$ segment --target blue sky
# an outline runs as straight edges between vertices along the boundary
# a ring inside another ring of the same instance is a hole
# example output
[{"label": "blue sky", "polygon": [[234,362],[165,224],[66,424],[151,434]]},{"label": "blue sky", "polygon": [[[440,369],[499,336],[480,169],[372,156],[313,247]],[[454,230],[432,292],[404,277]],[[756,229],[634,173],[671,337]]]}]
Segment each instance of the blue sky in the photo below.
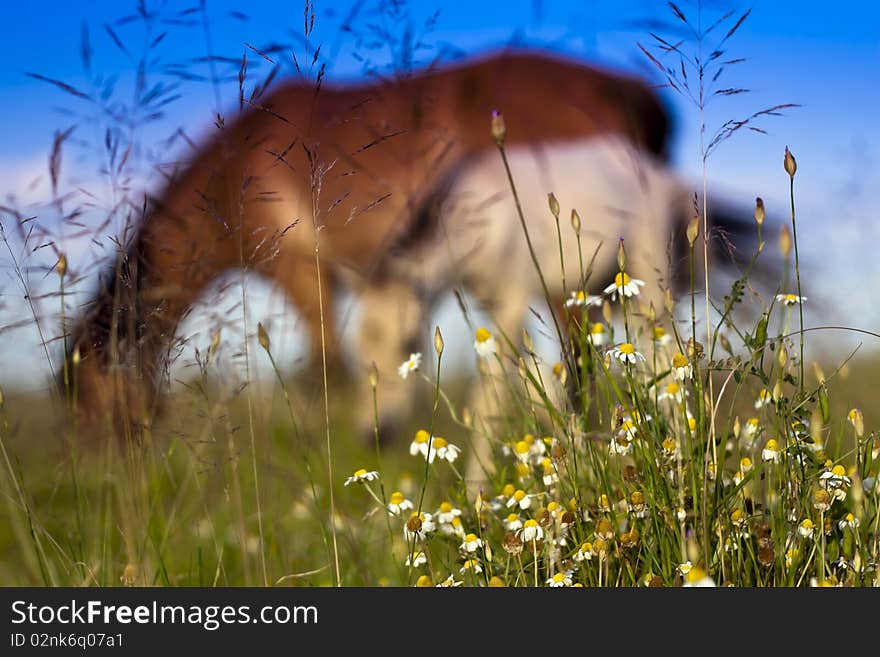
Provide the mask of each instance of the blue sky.
[{"label": "blue sky", "polygon": [[[880,204],[871,191],[879,188],[880,140],[876,133],[876,108],[880,106],[880,37],[880,6],[863,0],[834,4],[815,1],[759,0],[749,4],[705,2],[705,16],[717,16],[720,8],[753,9],[751,16],[728,45],[730,57],[746,57],[748,61],[725,72],[725,86],[749,87],[752,93],[715,101],[706,110],[709,127],[778,103],[800,103],[802,107],[760,124],[769,134],[742,133],[723,145],[709,160],[710,191],[749,204],[757,194],[766,199],[770,213],[786,216],[787,182],[782,166],[782,151],[787,144],[798,157],[797,198],[804,228],[802,244],[807,292],[818,303],[813,308],[815,322],[840,322],[869,329],[878,327],[880,311],[869,303],[856,308],[840,300],[840,290],[879,289],[880,267],[874,254],[880,234],[877,217]],[[103,28],[137,6],[126,0],[101,0],[84,3],[44,0],[38,3],[5,3],[3,15],[4,66],[0,70],[0,200],[13,193],[22,203],[39,201],[45,187],[30,187],[31,179],[43,173],[53,134],[76,120],[58,109],[78,106],[55,88],[25,75],[32,71],[88,90],[96,76],[119,75],[120,90],[131,84],[136,58],[121,53]],[[434,48],[447,43],[466,53],[484,50],[517,40],[535,46],[550,47],[625,70],[647,74],[652,70],[635,44],[650,44],[648,19],[675,21],[665,2],[561,1],[445,2],[409,2],[406,14],[417,28],[438,8],[437,24],[423,39]],[[293,39],[290,30],[302,34],[302,2],[206,0],[214,52],[240,58],[246,41],[256,46]],[[381,65],[387,61],[388,50],[368,50],[369,39],[339,34],[338,26],[352,3],[316,1],[315,43],[323,43],[323,53],[334,52],[330,76],[339,79],[356,77],[364,71],[355,51]],[[215,104],[210,85],[187,82],[181,99],[167,108],[167,115],[148,135],[163,136],[180,125],[197,135],[209,125]],[[674,93],[664,92],[677,117],[673,160],[681,174],[696,182],[700,174],[698,113]],[[205,32],[199,27],[171,27],[160,48],[162,63],[187,60],[205,54]],[[7,260],[0,257],[0,327],[13,322],[22,311]],[[98,179],[97,164],[82,152],[66,159],[72,183]],[[358,23],[379,25],[399,35],[407,23],[375,14],[376,1],[367,1]],[[132,53],[140,51],[145,39],[139,25],[115,25],[114,29]],[[93,52],[93,77],[84,74],[80,56],[81,25],[87,23]],[[167,15],[200,1],[147,2]],[[0,346],[0,361],[20,363],[24,352]],[[222,91],[224,108],[234,103],[234,88]],[[681,0],[681,8],[695,17],[695,4]],[[854,346],[860,339],[837,337],[842,345]],[[88,138],[91,126],[80,121],[79,133]],[[229,15],[235,9],[247,12],[247,21]]]}]

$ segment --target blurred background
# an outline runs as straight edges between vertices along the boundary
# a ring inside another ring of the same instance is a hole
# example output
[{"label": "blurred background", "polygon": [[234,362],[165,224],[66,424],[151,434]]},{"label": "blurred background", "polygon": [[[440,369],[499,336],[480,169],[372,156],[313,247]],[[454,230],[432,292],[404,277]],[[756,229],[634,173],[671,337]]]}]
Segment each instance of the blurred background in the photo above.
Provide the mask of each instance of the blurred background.
[{"label": "blurred background", "polygon": [[[7,392],[44,390],[51,374],[42,341],[52,356],[59,348],[57,277],[51,271],[61,250],[85,279],[69,292],[71,310],[87,299],[94,274],[115,249],[112,239],[121,218],[108,215],[122,189],[159,191],[152,165],[186,149],[183,133],[196,142],[211,130],[216,112],[232,115],[237,105],[237,72],[244,53],[255,80],[267,74],[271,66],[248,46],[271,54],[293,73],[293,53],[306,65],[318,47],[330,81],[345,81],[513,45],[553,50],[647,78],[659,85],[665,82],[638,45],[658,54],[652,33],[676,41],[690,36],[667,3],[651,1],[519,1],[465,3],[434,0],[410,2],[314,2],[314,31],[305,39],[303,2],[212,0],[137,2],[107,0],[79,3],[45,0],[40,3],[7,3],[3,10],[6,62],[0,71],[0,201],[5,243],[0,244],[0,383]],[[796,187],[807,326],[832,325],[878,330],[880,309],[873,299],[880,280],[878,257],[878,143],[875,112],[880,103],[876,74],[880,69],[879,8],[868,0],[840,3],[777,1],[692,3],[681,1],[680,8],[694,20],[700,10],[707,25],[731,9],[738,16],[753,8],[745,22],[725,46],[725,59],[746,59],[726,70],[719,86],[749,89],[749,93],[713,98],[704,113],[710,134],[724,123],[785,102],[802,106],[756,123],[765,133],[742,130],[715,150],[708,161],[709,194],[751,207],[755,196],[764,197],[770,218],[788,219],[788,178],[782,167],[784,147],[789,146],[799,160]],[[269,287],[255,279],[248,283],[253,327],[259,319],[273,328],[273,346],[285,371],[295,371],[302,362],[302,334],[294,314]],[[697,188],[701,173],[699,109],[684,96],[663,88],[662,95],[675,116],[672,161],[677,171]],[[880,339],[848,331],[818,331],[810,335],[810,357],[840,361],[858,347],[860,356],[876,354]],[[451,298],[439,308],[432,322],[442,324],[453,357],[463,368],[471,364],[470,338]],[[181,329],[195,344],[206,344],[213,318],[227,311],[222,303],[200,309]],[[107,173],[106,129],[123,142],[136,144],[119,173]],[[56,136],[73,128],[63,145],[57,195],[53,196],[49,162]],[[76,222],[60,225],[57,198],[62,198],[65,212],[81,207]],[[348,329],[357,321],[357,303],[347,303]],[[11,209],[32,220],[19,232]],[[156,91],[152,103],[142,104],[144,89]],[[769,246],[777,258],[775,227]],[[98,103],[84,101],[78,93],[101,99]]]}]

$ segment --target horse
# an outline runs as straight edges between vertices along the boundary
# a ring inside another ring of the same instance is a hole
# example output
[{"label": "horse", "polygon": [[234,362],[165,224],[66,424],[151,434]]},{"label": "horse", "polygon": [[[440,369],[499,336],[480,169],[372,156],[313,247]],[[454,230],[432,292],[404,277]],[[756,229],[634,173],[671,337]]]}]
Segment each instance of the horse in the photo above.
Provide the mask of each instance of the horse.
[{"label": "horse", "polygon": [[[586,300],[600,301],[602,292],[619,271],[617,241],[625,240],[628,276],[645,281],[640,296],[630,301],[630,314],[645,319],[643,308],[654,306],[658,317],[663,314],[665,289],[676,288],[681,250],[676,248],[675,234],[683,236],[686,222],[695,216],[694,197],[688,186],[662,159],[616,134],[552,144],[516,144],[505,151],[514,184],[518,189],[519,207],[515,201],[506,169],[497,151],[482,153],[463,162],[441,189],[430,227],[390,252],[373,284],[362,294],[363,313],[358,352],[378,364],[380,372],[392,372],[424,338],[425,320],[433,304],[450,288],[467,292],[489,316],[497,344],[509,341],[521,348],[521,331],[532,310],[542,315],[544,328],[556,342],[568,340],[568,320],[584,321]],[[480,439],[473,441],[474,457],[467,470],[469,482],[482,480],[490,443],[484,437],[496,434],[491,421],[502,411],[487,384],[469,396],[479,424]],[[411,406],[413,385],[392,375],[383,387],[379,409],[379,427],[387,428]],[[571,226],[548,202],[547,192],[555,190],[554,204],[577,211],[581,225]],[[363,425],[373,422],[369,391],[364,390],[360,406],[371,410]],[[489,376],[500,376],[497,359],[484,360]],[[728,225],[736,218],[722,213],[712,218]],[[557,335],[550,314],[555,314],[560,331]],[[563,390],[556,390],[555,402],[561,402]],[[548,370],[544,372],[544,382],[553,380]],[[528,237],[520,227],[521,211]],[[509,352],[504,359],[517,367]],[[543,297],[549,307],[537,301]]]},{"label": "horse", "polygon": [[374,326],[381,304],[371,304],[389,286],[405,287],[413,278],[397,273],[401,251],[435,233],[437,201],[457,194],[452,181],[467,181],[462,171],[480,172],[495,146],[488,129],[492,110],[502,109],[508,125],[507,148],[547,149],[609,136],[662,162],[668,147],[671,120],[655,89],[642,80],[557,55],[533,51],[507,50],[403,76],[348,84],[295,78],[251,99],[241,98],[242,112],[228,124],[219,116],[213,136],[168,177],[163,192],[135,210],[136,230],[108,268],[66,337],[66,376],[72,376],[79,416],[88,422],[111,418],[117,427],[138,429],[152,423],[161,401],[163,363],[179,322],[207,285],[227,271],[244,268],[266,276],[284,291],[306,322],[313,355],[323,353],[331,369],[340,363],[333,298],[342,284],[363,294],[366,317],[361,333],[365,356],[388,367],[385,357],[406,341]]}]

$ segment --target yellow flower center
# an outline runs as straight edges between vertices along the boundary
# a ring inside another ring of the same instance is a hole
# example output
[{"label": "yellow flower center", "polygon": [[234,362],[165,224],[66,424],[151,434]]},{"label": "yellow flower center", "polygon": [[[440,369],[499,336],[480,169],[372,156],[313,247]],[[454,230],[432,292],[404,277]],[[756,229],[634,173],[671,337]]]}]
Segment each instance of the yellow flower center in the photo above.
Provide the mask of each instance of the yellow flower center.
[{"label": "yellow flower center", "polygon": [[845,476],[846,472],[845,468],[841,465],[838,464],[833,467],[831,471],[833,475],[840,476]]},{"label": "yellow flower center", "polygon": [[672,452],[676,449],[676,444],[674,439],[668,436],[662,443],[661,445],[664,450],[668,452]]},{"label": "yellow flower center", "polygon": [[489,581],[488,586],[491,587],[507,587],[503,580],[497,576],[493,576]]},{"label": "yellow flower center", "polygon": [[635,348],[633,344],[629,343],[622,343],[619,348],[620,352],[627,355],[631,355],[635,353]]},{"label": "yellow flower center", "polygon": [[435,437],[433,440],[433,447],[438,450],[448,447],[448,442],[444,438],[440,437]]},{"label": "yellow flower center", "polygon": [[449,513],[451,512],[453,508],[451,503],[447,502],[442,502],[439,508],[441,513]]},{"label": "yellow flower center", "polygon": [[770,451],[778,451],[778,443],[775,439],[771,439],[766,442],[765,449],[766,449]]},{"label": "yellow flower center", "polygon": [[360,478],[367,474],[367,470],[362,468],[356,471],[355,470],[354,477],[356,478]]},{"label": "yellow flower center", "polygon": [[553,501],[547,505],[547,509],[550,513],[551,512],[555,511],[559,506],[557,502]]},{"label": "yellow flower center", "polygon": [[[395,492],[391,493],[390,500],[390,504],[398,505],[402,503],[405,499],[404,495],[400,492]],[[441,508],[442,510],[442,505]]]},{"label": "yellow flower center", "polygon": [[575,295],[575,297],[576,301],[580,302],[584,302],[586,298],[586,295],[584,291],[577,291]]},{"label": "yellow flower center", "polygon": [[531,445],[534,443],[535,439],[533,435],[531,434],[527,434],[525,435],[524,435],[523,439],[527,444]]},{"label": "yellow flower center", "polygon": [[680,387],[677,383],[671,382],[666,387],[666,392],[671,395],[677,395],[680,391]]},{"label": "yellow flower center", "polygon": [[514,448],[515,452],[520,455],[528,453],[530,448],[529,444],[523,440],[516,442]]},{"label": "yellow flower center", "polygon": [[688,417],[688,424],[691,432],[695,431],[697,427],[697,423],[696,418],[692,417]]},{"label": "yellow flower center", "polygon": [[418,579],[416,583],[416,587],[433,587],[432,582],[429,576],[425,575],[421,575]]},{"label": "yellow flower center", "polygon": [[470,533],[465,536],[465,537],[464,541],[468,543],[477,541],[477,537],[474,533]]},{"label": "yellow flower center", "polygon": [[754,417],[747,419],[747,425],[752,428],[757,428],[759,422],[758,418]]},{"label": "yellow flower center", "polygon": [[641,505],[645,503],[645,499],[644,494],[639,491],[635,491],[630,495],[630,500],[633,505]]},{"label": "yellow flower center", "polygon": [[522,501],[526,496],[526,492],[521,489],[517,489],[513,495],[513,498],[518,502]]},{"label": "yellow flower center", "polygon": [[530,473],[529,465],[525,463],[521,462],[517,464],[516,469],[517,472],[520,477],[527,477]]},{"label": "yellow flower center", "polygon": [[787,294],[785,298],[786,302],[790,303],[794,303],[797,302],[798,298],[796,295],[792,294]]},{"label": "yellow flower center", "polygon": [[517,521],[519,518],[518,514],[512,513],[507,516],[507,522],[510,523]]},{"label": "yellow flower center", "polygon": [[538,525],[537,521],[533,519],[528,519],[530,520],[526,520],[524,524],[524,528],[530,528],[537,527]]},{"label": "yellow flower center", "polygon": [[748,457],[743,457],[740,462],[740,467],[744,470],[748,469],[752,467],[752,462],[750,458]]},{"label": "yellow flower center", "polygon": [[854,515],[851,513],[847,513],[845,517],[844,516],[844,521],[848,523],[852,523],[854,520]]},{"label": "yellow flower center", "polygon": [[604,324],[597,322],[592,325],[591,329],[591,333],[595,335],[601,334],[605,333],[606,329]]},{"label": "yellow flower center", "polygon": [[800,525],[804,530],[808,531],[813,529],[814,525],[814,523],[809,519],[804,519],[800,524]]},{"label": "yellow flower center", "polygon": [[615,285],[618,287],[622,287],[629,284],[631,280],[628,274],[620,272],[615,276]]},{"label": "yellow flower center", "polygon": [[653,335],[655,340],[659,340],[663,339],[666,335],[666,330],[662,327],[658,326],[653,329]]},{"label": "yellow flower center", "polygon": [[740,509],[735,509],[731,514],[730,518],[732,522],[736,523],[740,522],[744,519],[745,515],[744,511]]},{"label": "yellow flower center", "polygon": [[556,583],[563,583],[566,577],[565,573],[559,572],[561,573],[556,573],[553,577],[553,582]]},{"label": "yellow flower center", "polygon": [[421,444],[428,442],[430,438],[430,434],[424,430],[418,430],[415,435],[414,442]]},{"label": "yellow flower center", "polygon": [[554,375],[558,378],[561,374],[563,370],[563,367],[561,362],[556,362],[553,366],[552,371]]},{"label": "yellow flower center", "polygon": [[583,553],[587,553],[591,552],[593,547],[591,542],[585,542],[580,546],[580,551]]},{"label": "yellow flower center", "polygon": [[475,336],[478,343],[484,343],[489,340],[492,336],[491,332],[487,329],[483,327],[477,329]]},{"label": "yellow flower center", "polygon": [[515,491],[515,487],[511,484],[506,484],[502,490],[502,495],[506,497],[509,497],[513,495]]}]

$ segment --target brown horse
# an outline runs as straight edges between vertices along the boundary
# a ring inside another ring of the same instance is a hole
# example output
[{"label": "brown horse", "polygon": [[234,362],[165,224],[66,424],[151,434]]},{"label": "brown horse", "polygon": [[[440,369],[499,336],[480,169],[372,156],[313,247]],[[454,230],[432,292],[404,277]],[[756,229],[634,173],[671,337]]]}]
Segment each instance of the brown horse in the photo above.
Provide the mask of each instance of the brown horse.
[{"label": "brown horse", "polygon": [[667,146],[669,119],[655,92],[644,82],[556,56],[534,52],[503,52],[402,78],[342,86],[306,81],[289,81],[252,102],[228,125],[219,120],[215,135],[168,182],[163,193],[146,207],[130,242],[100,282],[97,293],[69,334],[67,354],[78,354],[73,368],[80,411],[89,418],[111,417],[137,426],[149,423],[154,415],[163,362],[179,321],[204,288],[225,271],[242,267],[264,274],[283,289],[308,324],[313,354],[321,352],[322,314],[328,360],[337,360],[332,294],[342,282],[356,289],[370,288],[388,255],[434,230],[435,213],[425,211],[456,170],[495,147],[489,132],[491,110],[502,109],[508,128],[508,146],[546,146],[615,135],[639,150],[662,158]]}]

